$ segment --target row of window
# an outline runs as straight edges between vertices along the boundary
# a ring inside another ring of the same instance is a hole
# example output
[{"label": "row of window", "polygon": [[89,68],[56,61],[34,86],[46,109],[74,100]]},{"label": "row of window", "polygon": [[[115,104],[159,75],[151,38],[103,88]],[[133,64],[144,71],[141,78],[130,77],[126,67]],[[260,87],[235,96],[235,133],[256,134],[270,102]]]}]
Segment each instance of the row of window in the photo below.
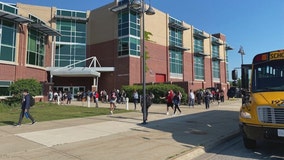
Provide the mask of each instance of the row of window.
[{"label": "row of window", "polygon": [[[118,52],[118,56],[131,55],[135,55],[140,56],[140,17],[138,13],[131,11],[127,10],[123,10],[118,13],[118,31],[119,39]],[[170,49],[170,71],[171,77],[182,78],[183,74],[183,57],[182,59],[183,50],[179,49]],[[183,47],[183,29],[179,28],[169,26],[169,42],[170,46],[174,46]],[[219,57],[219,45],[212,45],[212,56],[216,58],[212,63],[213,77],[215,79],[220,79],[220,64],[218,59]],[[194,62],[195,78],[203,80],[204,78],[204,57],[196,55],[194,57]],[[202,37],[202,32],[200,31],[201,38],[194,37],[194,53],[204,53],[204,39]],[[170,17],[169,21],[182,26],[182,22],[174,18]],[[199,30],[195,30],[196,33]]]},{"label": "row of window", "polygon": [[[62,37],[57,37],[57,42],[58,44],[56,48],[56,63],[60,66],[64,66],[68,63],[64,63],[67,57],[69,56],[68,61],[76,62],[82,60],[86,58],[86,29],[86,25],[81,23],[77,24],[73,22],[70,22],[71,24],[70,28],[64,32]],[[5,20],[0,20],[0,60],[5,61],[15,62],[15,56],[16,36],[17,30],[16,32],[16,27],[15,23]],[[32,28],[29,28],[28,36],[27,53],[27,58],[26,60],[27,64],[44,67],[46,37],[46,35]],[[80,30],[77,32],[72,32],[72,30]],[[59,23],[58,27],[62,27],[61,23]],[[69,35],[64,33],[73,33]],[[60,43],[64,42],[64,45],[60,44]],[[64,62],[60,62],[62,59]],[[81,65],[84,66],[84,64]]]},{"label": "row of window", "polygon": [[[63,36],[57,36],[56,39],[56,44],[55,65],[57,67],[63,67],[75,63],[75,67],[83,67],[85,66],[85,62],[79,63],[76,62],[78,62],[83,60],[86,59],[86,34],[87,36],[86,29],[86,23],[87,22],[74,19],[57,19],[56,21],[56,25],[57,29],[61,34]],[[57,15],[76,17],[84,18],[86,17],[86,13],[79,12],[75,12],[63,10],[57,10]]]},{"label": "row of window", "polygon": [[[5,20],[0,20],[0,47],[0,60],[4,61],[15,62],[15,53],[16,39],[16,35],[17,31],[16,30],[16,26],[14,22],[12,22]],[[28,38],[27,51],[27,64],[29,64],[39,66],[44,66],[45,46],[45,38],[44,34],[35,30],[31,28],[29,28]]]}]

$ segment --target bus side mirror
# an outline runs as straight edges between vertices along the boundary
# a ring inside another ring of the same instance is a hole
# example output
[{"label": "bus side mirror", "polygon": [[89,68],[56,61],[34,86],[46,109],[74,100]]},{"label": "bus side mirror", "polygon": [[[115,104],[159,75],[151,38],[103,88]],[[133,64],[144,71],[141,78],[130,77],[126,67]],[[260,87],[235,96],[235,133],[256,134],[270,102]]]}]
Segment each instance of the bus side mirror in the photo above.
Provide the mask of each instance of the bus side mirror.
[{"label": "bus side mirror", "polygon": [[233,80],[237,80],[238,78],[238,73],[236,69],[232,70],[232,78]]}]

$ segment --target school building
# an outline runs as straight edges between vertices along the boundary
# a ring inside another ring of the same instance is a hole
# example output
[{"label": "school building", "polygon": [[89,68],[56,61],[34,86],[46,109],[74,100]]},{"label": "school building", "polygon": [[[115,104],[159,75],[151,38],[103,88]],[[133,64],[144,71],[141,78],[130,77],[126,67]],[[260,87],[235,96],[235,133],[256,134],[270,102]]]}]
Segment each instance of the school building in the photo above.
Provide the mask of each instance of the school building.
[{"label": "school building", "polygon": [[[49,89],[71,91],[74,95],[80,90],[89,90],[93,89],[110,91],[115,88],[119,89],[123,85],[142,84],[142,45],[141,34],[143,34],[141,13],[129,7],[129,0],[110,0],[110,3],[90,11],[80,11],[61,9],[51,6],[38,6],[18,3],[14,4],[0,3],[0,96],[9,96],[8,88],[10,84],[19,79],[28,78],[34,78],[43,84],[42,94],[46,95]],[[187,90],[191,89],[195,90],[210,87],[216,87],[227,91],[229,86],[228,55],[228,51],[232,49],[226,41],[225,35],[221,33],[211,34],[181,20],[177,17],[172,17],[169,13],[165,13],[155,8],[155,15],[144,15],[145,31],[149,37],[145,42],[145,51],[147,55],[146,83],[176,83],[181,85]]]}]

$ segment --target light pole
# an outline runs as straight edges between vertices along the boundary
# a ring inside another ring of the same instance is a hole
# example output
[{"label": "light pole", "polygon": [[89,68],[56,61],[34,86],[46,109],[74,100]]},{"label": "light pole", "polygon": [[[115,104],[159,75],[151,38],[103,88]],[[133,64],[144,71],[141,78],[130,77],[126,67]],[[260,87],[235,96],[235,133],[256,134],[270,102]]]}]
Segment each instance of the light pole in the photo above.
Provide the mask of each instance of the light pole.
[{"label": "light pole", "polygon": [[147,117],[146,100],[146,69],[145,71],[146,66],[146,62],[145,45],[145,22],[144,13],[146,13],[148,15],[154,15],[155,13],[154,9],[151,6],[151,4],[147,10],[145,10],[145,5],[144,0],[132,0],[131,4],[130,2],[130,7],[135,10],[139,12],[141,15],[142,23],[142,34],[140,28],[140,33],[142,41],[141,53],[143,57],[142,58],[142,80],[143,96],[142,94],[143,102],[142,106],[143,112],[143,123],[141,124],[146,124]]},{"label": "light pole", "polygon": [[245,55],[245,54],[244,50],[242,46],[240,46],[240,48],[238,52],[239,53],[241,54],[241,63],[243,66],[243,55]]},{"label": "light pole", "polygon": [[[239,53],[241,54],[241,74],[242,76],[241,77],[243,78],[243,74],[244,74],[242,66],[243,66],[243,55],[245,55],[245,54],[244,50],[242,46],[240,46],[240,48],[238,52]],[[243,85],[241,82],[240,89],[241,87],[242,89]],[[243,81],[243,79],[241,80]]]}]

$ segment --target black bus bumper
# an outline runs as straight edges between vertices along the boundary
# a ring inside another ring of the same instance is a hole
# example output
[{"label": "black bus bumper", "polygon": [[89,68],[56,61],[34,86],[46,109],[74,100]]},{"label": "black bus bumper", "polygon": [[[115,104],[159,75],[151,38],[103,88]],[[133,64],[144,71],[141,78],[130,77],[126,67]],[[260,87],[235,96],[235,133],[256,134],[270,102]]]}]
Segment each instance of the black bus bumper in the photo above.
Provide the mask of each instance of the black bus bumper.
[{"label": "black bus bumper", "polygon": [[250,125],[242,123],[240,123],[239,126],[242,134],[247,138],[255,140],[262,140],[275,141],[280,142],[278,141],[284,142],[284,128],[275,128],[260,126]]}]

